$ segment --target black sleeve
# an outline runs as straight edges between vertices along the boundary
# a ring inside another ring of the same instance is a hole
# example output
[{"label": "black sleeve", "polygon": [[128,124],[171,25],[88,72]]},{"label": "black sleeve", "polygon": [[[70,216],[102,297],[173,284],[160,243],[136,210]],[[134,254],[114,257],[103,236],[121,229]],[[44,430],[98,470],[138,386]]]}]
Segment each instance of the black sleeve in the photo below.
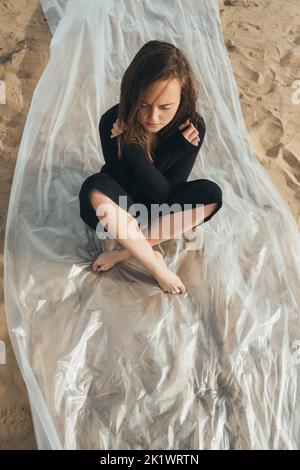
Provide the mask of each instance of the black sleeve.
[{"label": "black sleeve", "polygon": [[124,164],[133,171],[133,175],[137,181],[141,191],[146,193],[152,199],[157,202],[163,202],[169,196],[171,189],[169,182],[162,174],[148,159],[145,151],[140,145],[132,143],[128,143],[124,145],[122,155],[124,160],[121,162],[117,157],[117,138],[110,138],[112,127],[117,118],[117,111],[118,105],[115,105],[103,114],[99,123],[99,131],[104,160],[107,165],[112,171],[122,175],[124,172]]},{"label": "black sleeve", "polygon": [[[196,158],[203,143],[206,131],[206,127],[203,119],[197,127],[199,134],[200,140],[197,146],[194,145],[187,141],[190,145],[190,147],[194,147],[191,151],[191,149],[185,154],[181,156],[181,158],[175,160],[175,162],[163,173],[168,180],[173,185],[187,181],[190,174],[194,165]],[[182,139],[187,140],[182,134],[181,133]]]},{"label": "black sleeve", "polygon": [[[200,140],[197,146],[189,142],[178,128],[173,135],[162,144],[159,149],[159,160],[164,159],[164,165],[168,168],[167,173],[162,174],[162,171],[157,169],[148,159],[145,151],[141,145],[134,143],[128,143],[123,146],[123,157],[126,164],[132,171],[142,191],[146,193],[150,198],[156,202],[163,202],[168,198],[172,191],[172,186],[177,182],[186,180],[193,166],[197,154],[202,144],[205,131],[205,124],[203,129],[203,125],[197,126],[199,130]],[[99,127],[100,137],[104,159],[107,165],[115,171],[121,174],[125,171],[122,162],[117,157],[117,138],[110,138],[112,125],[117,118],[118,105],[115,105],[103,114],[100,120]]]},{"label": "black sleeve", "polygon": [[110,138],[111,132],[112,127],[117,118],[118,105],[115,105],[104,113],[101,117],[99,124],[99,132],[103,155],[105,162],[106,163],[111,166],[116,166],[120,160],[117,157],[117,150],[118,152],[117,143],[117,138]]},{"label": "black sleeve", "polygon": [[185,155],[165,172],[164,174],[168,180],[173,186],[179,183],[186,182],[191,172],[195,162],[198,152],[196,151],[192,151]]},{"label": "black sleeve", "polygon": [[124,160],[132,170],[139,183],[141,190],[147,194],[151,199],[158,203],[163,202],[171,195],[172,188],[168,180],[149,160],[144,149],[140,144],[132,143],[125,143],[123,149],[123,154]]},{"label": "black sleeve", "polygon": [[159,146],[158,151],[158,167],[163,173],[180,160],[187,155],[193,154],[197,155],[202,145],[205,133],[205,123],[202,117],[196,112],[195,118],[191,121],[195,127],[198,131],[200,139],[199,143],[195,145],[188,141],[183,135],[181,130],[177,128],[174,133],[170,136]]}]

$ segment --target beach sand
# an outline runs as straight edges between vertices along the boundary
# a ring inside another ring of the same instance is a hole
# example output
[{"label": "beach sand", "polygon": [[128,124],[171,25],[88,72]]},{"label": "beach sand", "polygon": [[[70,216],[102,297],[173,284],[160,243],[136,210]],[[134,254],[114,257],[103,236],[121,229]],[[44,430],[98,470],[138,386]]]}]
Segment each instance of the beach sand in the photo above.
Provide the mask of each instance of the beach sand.
[{"label": "beach sand", "polygon": [[[290,208],[300,229],[300,136],[298,131],[300,119],[300,94],[293,88],[293,84],[300,79],[300,9],[299,0],[224,0],[220,2],[221,15],[224,37],[231,60],[240,95],[242,110],[250,136],[251,145],[257,157]],[[3,302],[3,252],[5,225],[11,185],[21,137],[34,89],[48,61],[51,35],[38,0],[7,0],[0,3],[0,79],[6,83],[6,104],[0,104],[0,181],[2,196],[0,201],[1,275],[0,339],[6,343],[6,365],[0,365],[0,449],[35,449],[36,445],[26,388],[9,342]]]},{"label": "beach sand", "polygon": [[[299,0],[230,0],[221,3],[221,14],[225,44],[229,53],[240,94],[240,99],[244,117],[250,136],[251,145],[257,157],[288,205],[300,229],[300,135],[299,131],[300,117],[300,4]],[[297,89],[292,87],[297,85]]]}]

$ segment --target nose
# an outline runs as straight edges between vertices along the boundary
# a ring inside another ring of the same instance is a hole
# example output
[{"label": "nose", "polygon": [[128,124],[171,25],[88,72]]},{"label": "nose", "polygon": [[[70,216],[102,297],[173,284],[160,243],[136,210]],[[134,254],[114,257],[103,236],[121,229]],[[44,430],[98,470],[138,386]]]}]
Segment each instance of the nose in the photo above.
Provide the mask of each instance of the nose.
[{"label": "nose", "polygon": [[149,113],[148,111],[147,118],[147,122],[156,124],[159,123],[159,119],[158,112],[156,111],[150,111]]}]

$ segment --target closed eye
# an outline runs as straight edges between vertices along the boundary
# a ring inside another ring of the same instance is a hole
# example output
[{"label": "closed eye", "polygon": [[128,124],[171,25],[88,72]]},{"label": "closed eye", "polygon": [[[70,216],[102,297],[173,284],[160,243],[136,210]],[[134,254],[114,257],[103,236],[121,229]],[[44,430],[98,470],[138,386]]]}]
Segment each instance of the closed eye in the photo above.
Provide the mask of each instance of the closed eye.
[{"label": "closed eye", "polygon": [[[159,107],[166,110],[167,109],[171,109],[172,106],[168,105],[168,108],[166,105],[162,105]],[[146,106],[147,108],[147,104],[141,104],[141,107],[145,108]]]}]

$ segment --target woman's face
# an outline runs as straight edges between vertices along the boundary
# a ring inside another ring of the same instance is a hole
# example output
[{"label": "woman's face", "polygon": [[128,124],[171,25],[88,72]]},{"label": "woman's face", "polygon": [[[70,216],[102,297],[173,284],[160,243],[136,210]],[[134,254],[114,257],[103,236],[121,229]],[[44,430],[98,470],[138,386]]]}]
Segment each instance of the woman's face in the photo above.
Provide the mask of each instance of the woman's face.
[{"label": "woman's face", "polygon": [[[142,98],[139,108],[138,120],[149,134],[157,133],[173,119],[180,104],[181,94],[181,86],[178,79],[170,79],[172,80],[157,81],[150,86]],[[155,125],[151,125],[152,122]]]}]

